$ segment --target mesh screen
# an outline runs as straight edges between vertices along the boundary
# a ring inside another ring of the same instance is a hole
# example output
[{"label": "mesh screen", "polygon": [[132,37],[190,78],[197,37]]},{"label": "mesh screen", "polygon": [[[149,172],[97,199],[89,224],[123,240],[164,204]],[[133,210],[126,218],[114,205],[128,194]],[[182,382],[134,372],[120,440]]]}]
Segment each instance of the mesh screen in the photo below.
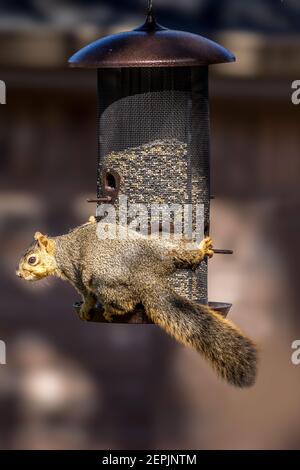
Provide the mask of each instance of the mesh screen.
[{"label": "mesh screen", "polygon": [[[99,105],[98,119],[99,145],[98,168],[98,197],[102,196],[101,175],[104,169],[116,170],[121,177],[120,194],[125,194],[128,198],[129,203],[142,203],[149,207],[152,203],[163,204],[204,204],[205,210],[204,225],[207,233],[209,224],[209,124],[207,67],[197,67],[189,68],[183,67],[173,68],[162,68],[99,69],[98,74]],[[184,271],[176,273],[171,280],[175,289],[181,293],[200,302],[207,302],[207,267],[205,263],[195,272]]]}]

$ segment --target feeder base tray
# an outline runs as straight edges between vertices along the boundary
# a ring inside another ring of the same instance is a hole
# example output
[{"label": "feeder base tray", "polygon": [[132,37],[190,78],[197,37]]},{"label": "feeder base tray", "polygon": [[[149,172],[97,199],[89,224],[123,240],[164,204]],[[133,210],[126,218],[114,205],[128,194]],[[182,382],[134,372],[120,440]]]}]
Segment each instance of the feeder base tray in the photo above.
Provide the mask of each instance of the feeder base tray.
[{"label": "feeder base tray", "polygon": [[[142,306],[141,307],[137,307],[134,311],[122,316],[118,315],[114,316],[111,323],[117,323],[140,324],[151,324],[153,323],[146,315],[144,310]],[[227,303],[213,302],[209,302],[209,307],[221,314],[225,318],[226,318],[231,308],[232,304]],[[93,322],[108,323],[103,316],[103,309],[100,303],[95,308],[91,310],[90,315],[90,319],[87,321]],[[76,302],[74,305],[75,310],[79,315],[80,308],[83,302]]]}]

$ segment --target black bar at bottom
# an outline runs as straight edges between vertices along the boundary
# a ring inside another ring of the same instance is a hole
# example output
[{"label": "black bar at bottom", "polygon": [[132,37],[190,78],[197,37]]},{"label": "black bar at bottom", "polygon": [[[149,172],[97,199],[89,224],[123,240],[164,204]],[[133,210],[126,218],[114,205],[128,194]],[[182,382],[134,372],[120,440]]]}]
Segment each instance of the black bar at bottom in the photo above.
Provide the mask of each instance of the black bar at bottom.
[{"label": "black bar at bottom", "polygon": [[57,464],[62,468],[64,464],[68,465],[73,463],[77,466],[82,465],[84,469],[95,468],[101,467],[106,468],[111,465],[129,468],[135,468],[143,466],[165,468],[172,468],[184,465],[192,468],[196,467],[204,469],[206,465],[216,464],[223,468],[227,464],[240,469],[248,466],[253,468],[253,465],[268,465],[267,469],[273,464],[282,465],[286,468],[289,463],[292,465],[300,456],[299,451],[195,451],[191,450],[157,451],[126,451],[95,450],[91,451],[0,451],[0,464],[1,468],[7,468],[3,465],[17,465],[17,468],[26,468],[27,465],[35,466],[52,467]]}]

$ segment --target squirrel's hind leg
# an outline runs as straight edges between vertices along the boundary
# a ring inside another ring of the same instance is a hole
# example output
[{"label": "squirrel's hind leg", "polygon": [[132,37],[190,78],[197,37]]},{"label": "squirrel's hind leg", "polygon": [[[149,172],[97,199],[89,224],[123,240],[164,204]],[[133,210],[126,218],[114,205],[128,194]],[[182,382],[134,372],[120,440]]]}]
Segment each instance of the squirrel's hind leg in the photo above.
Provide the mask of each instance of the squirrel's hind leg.
[{"label": "squirrel's hind leg", "polygon": [[170,253],[173,260],[176,268],[181,269],[196,269],[200,264],[206,257],[211,258],[213,255],[213,243],[211,237],[205,237],[201,242],[198,249],[188,250],[184,245],[172,250]]},{"label": "squirrel's hind leg", "polygon": [[133,308],[135,307],[131,306],[127,308],[123,308],[109,304],[110,305],[105,304],[107,305],[104,305],[104,311],[103,316],[107,322],[112,322],[113,320],[113,316],[121,315],[125,315],[129,313],[135,309]]},{"label": "squirrel's hind leg", "polygon": [[103,316],[107,322],[111,322],[113,316],[118,315],[125,315],[133,311],[135,307],[139,302],[139,300],[132,288],[128,285],[122,285],[122,283],[108,284],[104,282],[100,285],[94,285],[92,289],[95,295],[99,301],[103,306],[104,310]]}]

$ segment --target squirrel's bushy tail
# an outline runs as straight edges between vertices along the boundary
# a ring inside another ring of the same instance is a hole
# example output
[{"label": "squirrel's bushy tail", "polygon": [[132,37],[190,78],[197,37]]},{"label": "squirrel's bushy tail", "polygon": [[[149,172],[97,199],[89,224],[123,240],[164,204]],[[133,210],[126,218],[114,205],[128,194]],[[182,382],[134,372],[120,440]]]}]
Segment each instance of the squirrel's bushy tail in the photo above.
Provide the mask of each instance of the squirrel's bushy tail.
[{"label": "squirrel's bushy tail", "polygon": [[247,387],[253,385],[256,376],[257,352],[254,343],[229,321],[206,306],[200,305],[186,299],[169,289],[162,289],[154,299],[147,298],[144,304],[147,315],[173,337],[184,344],[192,347],[204,356],[221,377],[225,379],[231,384],[241,387]]}]

